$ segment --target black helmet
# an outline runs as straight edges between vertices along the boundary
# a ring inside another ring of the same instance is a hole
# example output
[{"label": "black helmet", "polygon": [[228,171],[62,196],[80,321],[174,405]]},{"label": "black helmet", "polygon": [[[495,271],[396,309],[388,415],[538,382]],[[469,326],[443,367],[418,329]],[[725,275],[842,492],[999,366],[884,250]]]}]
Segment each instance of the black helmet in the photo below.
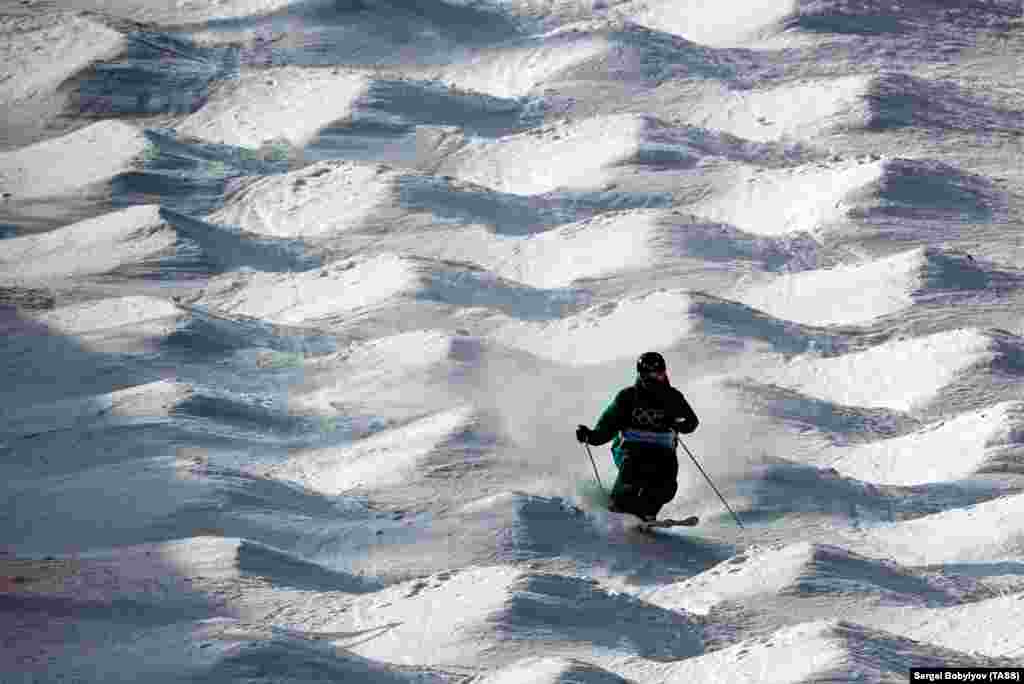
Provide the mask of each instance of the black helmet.
[{"label": "black helmet", "polygon": [[665,372],[667,367],[664,357],[658,352],[649,351],[641,355],[637,362],[637,372],[640,374],[655,372]]}]

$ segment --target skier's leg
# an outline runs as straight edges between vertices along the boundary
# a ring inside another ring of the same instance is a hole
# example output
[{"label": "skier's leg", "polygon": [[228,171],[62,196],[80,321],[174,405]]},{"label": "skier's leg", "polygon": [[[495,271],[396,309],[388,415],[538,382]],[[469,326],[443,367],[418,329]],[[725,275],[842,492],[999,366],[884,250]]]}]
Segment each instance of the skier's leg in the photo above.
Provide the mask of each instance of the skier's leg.
[{"label": "skier's leg", "polygon": [[645,491],[647,495],[643,504],[644,514],[652,517],[656,517],[664,505],[673,499],[678,488],[677,484],[673,481],[660,484],[654,488],[649,494]]},{"label": "skier's leg", "polygon": [[644,499],[642,507],[642,513],[655,518],[663,506],[674,498],[678,490],[678,461],[674,453],[653,461],[655,467],[651,469],[649,481],[645,482],[644,493]]},{"label": "skier's leg", "polygon": [[640,473],[638,468],[639,460],[627,453],[623,453],[622,463],[617,477],[610,494],[612,510],[638,515],[642,505],[640,497],[643,482],[638,477]]}]

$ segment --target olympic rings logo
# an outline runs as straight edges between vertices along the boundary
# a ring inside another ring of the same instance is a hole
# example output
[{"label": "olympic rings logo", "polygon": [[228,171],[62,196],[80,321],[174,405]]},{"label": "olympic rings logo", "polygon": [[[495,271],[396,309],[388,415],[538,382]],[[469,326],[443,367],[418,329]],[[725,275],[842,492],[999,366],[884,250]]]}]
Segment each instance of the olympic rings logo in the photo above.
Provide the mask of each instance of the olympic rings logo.
[{"label": "olympic rings logo", "polygon": [[632,416],[635,424],[646,426],[654,426],[663,424],[665,415],[665,411],[658,409],[638,407],[633,409]]}]

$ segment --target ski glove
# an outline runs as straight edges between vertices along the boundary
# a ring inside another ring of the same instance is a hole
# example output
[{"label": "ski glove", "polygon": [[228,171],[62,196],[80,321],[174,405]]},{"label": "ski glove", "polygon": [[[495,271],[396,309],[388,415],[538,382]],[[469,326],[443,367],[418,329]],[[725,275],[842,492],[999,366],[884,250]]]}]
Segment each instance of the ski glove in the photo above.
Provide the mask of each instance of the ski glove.
[{"label": "ski glove", "polygon": [[587,426],[581,424],[577,426],[576,432],[576,436],[577,440],[584,443],[588,443],[591,431]]}]

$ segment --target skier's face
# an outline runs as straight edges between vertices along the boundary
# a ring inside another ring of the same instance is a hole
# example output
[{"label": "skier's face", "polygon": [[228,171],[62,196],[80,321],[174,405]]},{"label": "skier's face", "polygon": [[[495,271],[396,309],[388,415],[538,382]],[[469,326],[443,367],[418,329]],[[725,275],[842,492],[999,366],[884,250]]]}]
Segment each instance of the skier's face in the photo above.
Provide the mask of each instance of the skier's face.
[{"label": "skier's face", "polygon": [[663,384],[667,382],[667,375],[666,371],[646,371],[641,375],[645,383],[659,383]]}]

